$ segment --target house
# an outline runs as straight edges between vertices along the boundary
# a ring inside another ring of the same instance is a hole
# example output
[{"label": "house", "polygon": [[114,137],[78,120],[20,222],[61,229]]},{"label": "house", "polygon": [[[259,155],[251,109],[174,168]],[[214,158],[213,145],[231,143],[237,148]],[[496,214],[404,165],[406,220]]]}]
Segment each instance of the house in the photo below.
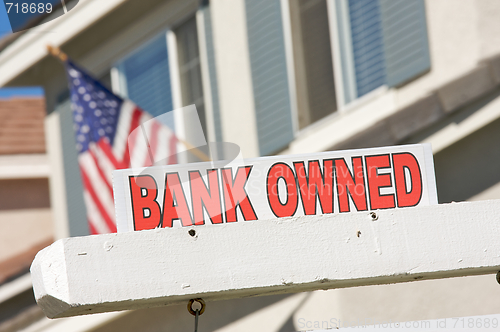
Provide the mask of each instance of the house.
[{"label": "house", "polygon": [[33,297],[29,268],[36,253],[54,241],[52,212],[50,207],[48,178],[49,174],[48,158],[46,154],[43,123],[46,112],[44,97],[12,97],[0,99],[0,174],[0,331],[13,331],[26,326],[43,317],[43,312],[37,307]]},{"label": "house", "polygon": [[[155,116],[189,104],[196,104],[208,140],[237,143],[245,158],[276,154],[290,154],[421,142],[432,143],[440,203],[500,198],[500,25],[500,3],[492,0],[467,0],[456,6],[445,0],[392,1],[388,0],[214,0],[210,1],[178,0],[81,0],[70,12],[13,38],[0,49],[0,86],[40,85],[44,87],[47,113],[45,123],[50,169],[50,198],[56,238],[88,234],[76,156],[66,75],[60,62],[48,54],[46,45],[57,46],[118,94],[129,98]],[[200,321],[204,329],[216,331],[289,331],[308,328],[306,322],[337,322],[366,321],[404,321],[491,314],[500,310],[497,299],[500,289],[493,276],[475,276],[414,283],[341,289],[286,296],[272,296],[210,303]],[[68,331],[164,331],[192,328],[192,319],[183,305],[51,321],[41,319],[25,331],[54,331],[64,325]],[[189,141],[189,130],[176,123],[178,133],[185,132]]]}]

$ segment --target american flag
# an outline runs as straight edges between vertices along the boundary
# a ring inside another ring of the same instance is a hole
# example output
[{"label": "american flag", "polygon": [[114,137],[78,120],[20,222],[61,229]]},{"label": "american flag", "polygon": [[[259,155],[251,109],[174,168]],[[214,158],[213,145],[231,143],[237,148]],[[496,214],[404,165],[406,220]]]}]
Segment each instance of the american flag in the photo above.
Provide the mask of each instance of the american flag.
[{"label": "american flag", "polygon": [[68,60],[66,66],[69,82],[79,166],[83,183],[85,204],[90,232],[96,234],[116,232],[116,226],[112,182],[112,171],[118,169],[141,166],[150,166],[154,164],[171,164],[176,163],[176,149],[177,139],[172,130],[155,119],[130,101],[118,97],[84,71]]}]

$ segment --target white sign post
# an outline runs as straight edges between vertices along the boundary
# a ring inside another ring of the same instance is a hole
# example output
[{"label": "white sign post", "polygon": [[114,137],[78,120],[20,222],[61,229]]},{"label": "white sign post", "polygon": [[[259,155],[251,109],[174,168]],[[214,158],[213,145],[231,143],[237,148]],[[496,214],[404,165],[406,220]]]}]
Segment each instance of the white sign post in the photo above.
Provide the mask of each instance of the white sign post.
[{"label": "white sign post", "polygon": [[289,293],[324,289],[494,273],[500,270],[500,200],[491,201],[458,203],[401,209],[376,211],[374,217],[368,212],[296,217],[252,222],[169,229],[160,229],[76,238],[62,239],[38,253],[31,267],[35,297],[47,316],[51,318],[184,303],[193,298],[202,298],[207,301],[280,293]]},{"label": "white sign post", "polygon": [[[52,318],[183,303],[194,298],[202,298],[206,301],[281,293],[290,293],[335,288],[494,273],[500,270],[500,201],[430,205],[435,199],[434,171],[426,166],[425,147],[413,146],[410,151],[367,151],[344,156],[293,158],[293,163],[286,157],[265,158],[262,164],[253,163],[254,170],[261,167],[270,171],[264,177],[264,192],[257,196],[238,181],[251,183],[245,170],[238,179],[238,173],[220,169],[205,171],[206,178],[193,168],[189,180],[183,180],[181,173],[165,167],[163,174],[151,168],[139,173],[154,180],[136,183],[137,171],[122,171],[125,177],[115,176],[115,196],[118,182],[128,183],[130,190],[121,192],[118,216],[124,216],[123,233],[64,239],[58,241],[38,253],[31,268],[36,300],[47,316]],[[413,207],[389,209],[372,207],[376,204],[417,205]],[[333,194],[322,192],[329,180],[327,174],[331,174]],[[183,204],[179,198],[184,189],[190,189]],[[310,175],[313,168],[323,171],[321,177]],[[323,172],[330,164],[336,166],[336,172]],[[268,176],[274,167],[281,167],[274,177]],[[358,167],[356,172],[339,172],[350,167]],[[307,173],[308,182],[302,182],[300,174]],[[232,181],[219,180],[226,173]],[[129,231],[138,228],[157,228],[141,231]],[[355,192],[356,184],[366,190]],[[159,178],[163,178],[164,188],[160,187]],[[340,187],[345,187],[349,194],[342,193]],[[360,197],[365,197],[366,210]],[[171,227],[176,223],[187,227]],[[169,215],[165,216],[165,208],[170,209]]]}]

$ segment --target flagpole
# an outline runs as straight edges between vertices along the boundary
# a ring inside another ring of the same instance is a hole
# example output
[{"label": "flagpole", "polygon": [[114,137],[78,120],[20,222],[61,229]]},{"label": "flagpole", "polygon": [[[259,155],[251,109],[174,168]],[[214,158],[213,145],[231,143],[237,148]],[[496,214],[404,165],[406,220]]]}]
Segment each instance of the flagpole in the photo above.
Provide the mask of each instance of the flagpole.
[{"label": "flagpole", "polygon": [[211,161],[210,157],[209,157],[202,151],[196,147],[192,145],[188,142],[179,138],[176,139],[187,148],[189,153],[191,153],[200,159],[205,162]]},{"label": "flagpole", "polygon": [[[206,162],[211,161],[211,158],[208,156],[202,151],[188,142],[184,140],[177,137],[175,138],[188,149],[188,151],[197,157],[201,160]],[[58,47],[53,46],[49,44],[47,47],[49,54],[57,58],[63,62],[67,62],[68,58],[67,54],[65,53]],[[152,164],[154,164],[154,161],[151,157]],[[148,152],[151,154],[151,151]],[[149,149],[149,145],[148,143],[148,147]],[[141,126],[142,128],[142,123]]]},{"label": "flagpole", "polygon": [[62,61],[62,62],[66,62],[68,60],[68,56],[63,52],[61,50],[59,47],[55,47],[51,45],[47,45],[47,49],[49,53],[50,54],[55,57]]}]

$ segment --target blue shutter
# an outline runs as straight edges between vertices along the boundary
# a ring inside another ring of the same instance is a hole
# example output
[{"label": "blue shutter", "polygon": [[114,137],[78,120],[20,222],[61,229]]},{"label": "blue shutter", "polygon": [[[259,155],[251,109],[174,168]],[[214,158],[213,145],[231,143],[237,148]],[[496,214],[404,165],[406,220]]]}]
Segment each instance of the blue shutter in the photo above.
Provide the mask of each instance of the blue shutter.
[{"label": "blue shutter", "polygon": [[384,0],[380,0],[380,2],[385,49],[387,84],[390,86],[396,86],[401,84],[416,76],[421,74],[430,69],[430,60],[427,34],[425,10],[424,0],[406,0],[402,1]]},{"label": "blue shutter", "polygon": [[[121,63],[120,68],[125,78],[127,89],[127,97],[153,116],[157,116],[173,110],[173,106],[169,65],[166,38],[166,34],[162,34],[128,57]],[[175,124],[171,123],[169,126],[173,129]]]},{"label": "blue shutter", "polygon": [[382,26],[379,2],[376,0],[349,0],[348,2],[351,31],[352,51],[354,60],[355,78],[357,89],[357,96],[360,97],[380,86],[384,85],[386,81],[385,74],[384,48]]},{"label": "blue shutter", "polygon": [[215,53],[213,37],[211,14],[210,9],[210,5],[203,7],[205,37],[208,65],[209,78],[211,91],[214,127],[215,127],[215,137],[217,142],[223,142],[220,112],[219,93],[218,89],[218,85],[216,73],[215,60]]},{"label": "blue shutter", "polygon": [[286,64],[286,59],[280,0],[245,0],[248,37],[252,79],[254,94],[259,147],[261,155],[267,155],[277,152],[281,149],[285,148],[294,137],[288,76]]}]

